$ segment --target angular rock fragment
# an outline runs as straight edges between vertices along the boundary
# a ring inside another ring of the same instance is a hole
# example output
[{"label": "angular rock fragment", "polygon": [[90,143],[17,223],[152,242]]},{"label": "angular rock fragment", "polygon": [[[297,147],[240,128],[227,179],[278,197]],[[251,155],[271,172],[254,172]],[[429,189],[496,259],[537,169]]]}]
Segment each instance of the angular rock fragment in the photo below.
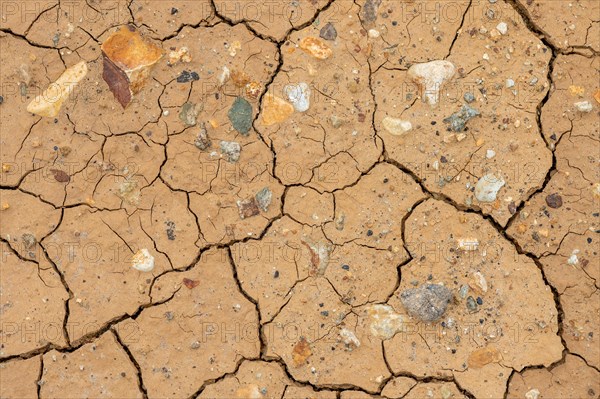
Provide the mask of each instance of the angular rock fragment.
[{"label": "angular rock fragment", "polygon": [[449,123],[451,129],[455,132],[460,132],[464,130],[467,122],[471,119],[475,117],[480,115],[480,112],[473,108],[468,105],[464,104],[458,112],[454,113],[449,117],[444,119],[444,122]]},{"label": "angular rock fragment", "polygon": [[148,79],[153,67],[164,56],[161,48],[144,40],[135,28],[129,25],[120,28],[107,39],[101,46],[103,57],[103,77],[118,102],[125,108],[131,101],[134,95],[139,92]]},{"label": "angular rock fragment", "polygon": [[187,126],[192,126],[196,125],[197,121],[197,117],[199,113],[202,109],[202,104],[195,104],[187,102],[182,106],[182,108],[179,115],[179,119]]},{"label": "angular rock fragment", "polygon": [[82,61],[65,70],[61,76],[52,84],[32,101],[27,105],[27,111],[45,117],[56,117],[65,100],[69,97],[79,82],[86,76],[88,69],[85,61]]},{"label": "angular rock fragment", "polygon": [[442,317],[445,312],[448,305],[453,297],[451,291],[443,285],[435,284],[428,284],[420,287],[403,291],[400,295],[400,300],[410,314],[426,322],[432,322],[437,320]]},{"label": "angular rock fragment", "polygon": [[252,106],[248,101],[241,97],[237,97],[228,113],[228,117],[234,129],[244,136],[248,135],[248,133],[252,125]]},{"label": "angular rock fragment", "polygon": [[386,340],[391,338],[398,332],[402,331],[404,326],[404,319],[401,314],[396,313],[391,306],[387,305],[376,304],[369,307],[366,310],[369,320],[369,329],[372,335]]},{"label": "angular rock fragment", "polygon": [[310,88],[307,83],[301,82],[302,83],[286,85],[284,88],[284,92],[287,97],[289,101],[297,112],[304,112],[308,110],[310,106],[310,100],[311,92]]},{"label": "angular rock fragment", "polygon": [[383,119],[382,124],[386,131],[395,136],[401,136],[412,129],[412,125],[411,122],[387,116]]},{"label": "angular rock fragment", "polygon": [[257,202],[255,198],[254,198],[239,201],[237,201],[237,204],[240,216],[241,219],[245,219],[254,216],[258,215],[260,212]]},{"label": "angular rock fragment", "polygon": [[265,187],[256,194],[255,198],[258,206],[263,212],[267,212],[270,204],[272,200],[272,194],[271,190],[267,187]]},{"label": "angular rock fragment", "polygon": [[331,22],[328,22],[320,31],[320,37],[326,40],[333,41],[337,38],[337,31],[334,26]]},{"label": "angular rock fragment", "polygon": [[228,162],[236,162],[240,159],[241,148],[240,144],[236,142],[222,141],[221,140],[220,145],[221,152],[225,155]]},{"label": "angular rock fragment", "polygon": [[211,147],[211,141],[208,135],[208,133],[205,124],[203,123],[198,134],[198,135],[195,140],[194,144],[199,150],[204,151]]},{"label": "angular rock fragment", "polygon": [[456,70],[454,64],[448,61],[441,60],[437,60],[426,63],[412,65],[408,70],[408,74],[415,83],[419,85],[424,97],[430,105],[434,105],[438,103],[441,90],[444,84],[454,76]]},{"label": "angular rock fragment", "polygon": [[494,202],[496,199],[498,191],[505,185],[505,181],[501,178],[497,177],[492,174],[487,174],[480,178],[475,187],[475,195],[478,201],[483,202]]}]

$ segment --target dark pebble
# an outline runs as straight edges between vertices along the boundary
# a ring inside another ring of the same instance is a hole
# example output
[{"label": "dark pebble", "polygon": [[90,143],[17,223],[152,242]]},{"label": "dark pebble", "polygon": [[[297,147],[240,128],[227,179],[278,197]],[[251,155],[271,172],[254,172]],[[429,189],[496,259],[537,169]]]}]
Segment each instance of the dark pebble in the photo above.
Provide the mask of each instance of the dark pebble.
[{"label": "dark pebble", "polygon": [[171,7],[171,15],[174,15],[178,13],[178,9],[173,7],[172,9]]},{"label": "dark pebble", "polygon": [[547,205],[551,208],[557,209],[561,207],[563,204],[562,199],[560,195],[556,193],[552,193],[554,194],[551,194],[546,197],[546,201]]},{"label": "dark pebble", "polygon": [[515,214],[516,212],[516,205],[514,201],[511,201],[508,205],[508,209],[511,214]]},{"label": "dark pebble", "polygon": [[337,32],[334,26],[331,22],[328,22],[320,31],[320,37],[326,40],[333,41],[337,38]]},{"label": "dark pebble", "polygon": [[372,230],[368,230],[367,232],[367,236],[372,236],[373,235],[373,231]]},{"label": "dark pebble", "polygon": [[326,317],[330,314],[329,313],[328,311],[321,311],[321,315]]},{"label": "dark pebble", "polygon": [[478,297],[476,300],[476,301],[478,305],[482,305],[483,303],[483,301],[481,297]]},{"label": "dark pebble", "polygon": [[189,72],[185,70],[181,73],[181,75],[177,77],[177,82],[180,83],[186,83],[191,81],[195,81],[199,80],[199,75],[195,72]]},{"label": "dark pebble", "polygon": [[1,105],[4,101],[4,100],[3,96],[0,96],[0,103]]},{"label": "dark pebble", "polygon": [[342,269],[347,270],[351,269],[350,268],[350,266],[346,264],[344,265],[342,265]]},{"label": "dark pebble", "polygon": [[587,242],[588,244],[592,243],[592,238],[590,237],[587,238]]},{"label": "dark pebble", "polygon": [[275,278],[279,278],[280,273],[278,272],[280,271],[275,271],[273,277]]}]

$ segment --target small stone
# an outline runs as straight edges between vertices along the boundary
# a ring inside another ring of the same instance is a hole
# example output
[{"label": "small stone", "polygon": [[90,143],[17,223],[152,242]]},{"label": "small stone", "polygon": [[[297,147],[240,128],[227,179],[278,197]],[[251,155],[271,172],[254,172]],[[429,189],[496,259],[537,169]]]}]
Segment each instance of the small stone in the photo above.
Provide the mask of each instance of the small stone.
[{"label": "small stone", "polygon": [[437,320],[442,317],[445,312],[448,305],[453,297],[451,291],[443,285],[435,284],[428,284],[420,287],[406,290],[400,294],[400,300],[410,314],[426,322],[432,322]]},{"label": "small stone", "polygon": [[478,306],[475,300],[472,296],[469,296],[466,301],[466,306],[469,311],[469,312],[473,312],[477,311]]},{"label": "small stone", "polygon": [[220,141],[220,147],[222,154],[226,155],[227,161],[233,163],[239,161],[241,151],[241,147],[239,143],[226,141]]},{"label": "small stone", "polygon": [[494,150],[490,149],[489,149],[487,150],[486,151],[486,157],[487,159],[491,159],[495,157],[496,153]]},{"label": "small stone", "polygon": [[311,90],[307,83],[301,82],[302,83],[286,85],[284,88],[284,92],[289,101],[297,112],[304,112],[308,110],[310,106],[310,102]]},{"label": "small stone", "polygon": [[380,32],[375,29],[370,29],[368,32],[368,36],[371,38],[378,38],[380,36]]},{"label": "small stone", "polygon": [[551,208],[556,209],[560,208],[563,204],[562,198],[558,193],[555,193],[548,195],[545,199],[547,205]]},{"label": "small stone", "polygon": [[454,76],[456,70],[455,66],[451,62],[443,60],[437,60],[426,63],[415,64],[410,67],[408,71],[408,76],[418,85],[419,85],[424,97],[430,105],[434,105],[438,103],[439,99],[440,91],[443,85]]},{"label": "small stone", "polygon": [[241,219],[245,219],[254,216],[258,215],[260,213],[259,208],[257,202],[255,198],[243,200],[241,201],[237,201],[238,210]]},{"label": "small stone", "polygon": [[228,117],[234,129],[244,136],[247,136],[252,125],[253,118],[252,111],[252,106],[248,101],[241,97],[237,97],[234,102],[228,113]]},{"label": "small stone", "polygon": [[264,98],[262,114],[262,120],[264,125],[268,126],[280,123],[286,120],[294,113],[294,109],[293,105],[282,99],[278,97],[274,96],[270,94],[266,94]]},{"label": "small stone", "polygon": [[[599,89],[595,91],[594,96],[595,101],[600,104],[600,89]],[[0,105],[2,102],[3,101],[0,101]]]},{"label": "small stone", "polygon": [[473,103],[471,102],[475,101],[475,97],[472,93],[468,92],[466,93],[465,93],[463,97],[466,102],[469,103]]},{"label": "small stone", "polygon": [[165,222],[167,228],[166,230],[167,238],[172,241],[176,239],[175,231],[176,227],[175,223],[172,221]]},{"label": "small stone", "polygon": [[144,40],[133,26],[128,25],[120,28],[107,39],[101,46],[103,58],[103,77],[118,102],[125,108],[131,101],[134,95],[140,91],[150,76],[152,68],[163,56],[163,50],[159,47]]},{"label": "small stone", "polygon": [[183,278],[183,283],[188,289],[192,289],[198,286],[200,282],[200,281],[187,278]]},{"label": "small stone", "polygon": [[172,66],[180,62],[184,63],[188,63],[192,61],[192,58],[189,51],[188,47],[184,46],[177,50],[170,51],[168,55],[167,64]]},{"label": "small stone", "polygon": [[467,296],[469,289],[468,285],[462,285],[460,289],[459,290],[459,294],[460,298],[464,299]]},{"label": "small stone", "polygon": [[588,101],[584,101],[582,102],[578,102],[574,104],[575,108],[580,112],[585,113],[590,113],[593,109],[593,105]]},{"label": "small stone", "polygon": [[411,122],[387,116],[383,119],[382,124],[385,129],[391,134],[395,136],[401,136],[412,129],[412,125]]},{"label": "small stone", "polygon": [[[212,144],[210,139],[208,135],[206,127],[204,123],[203,122],[198,135],[194,141],[194,145],[200,150],[204,151],[211,147]],[[238,157],[239,159],[239,155],[238,153]]]},{"label": "small stone", "polygon": [[498,191],[505,185],[505,181],[501,178],[497,178],[494,174],[487,174],[480,178],[475,187],[475,196],[479,202],[494,202],[496,199]]},{"label": "small stone", "polygon": [[298,367],[304,364],[308,358],[312,353],[310,346],[304,337],[301,337],[294,347],[292,353],[292,358],[294,366]]},{"label": "small stone", "polygon": [[479,242],[477,238],[460,238],[458,239],[457,240],[457,247],[459,250],[466,251],[474,251],[478,250]]},{"label": "small stone", "polygon": [[37,241],[34,235],[29,233],[24,233],[21,238],[22,238],[23,244],[25,248],[25,249],[30,250],[34,248],[37,242]]},{"label": "small stone", "polygon": [[341,127],[345,122],[343,119],[335,115],[331,115],[329,119],[330,122],[333,127],[336,128],[336,129]]},{"label": "small stone", "polygon": [[496,27],[496,28],[502,35],[506,35],[508,31],[508,25],[504,22],[500,22]]},{"label": "small stone", "polygon": [[526,393],[525,396],[526,399],[538,399],[540,392],[538,389],[532,389]]},{"label": "small stone", "polygon": [[320,36],[321,38],[326,40],[333,41],[337,38],[337,31],[334,26],[331,22],[328,22],[320,31]]},{"label": "small stone", "polygon": [[179,115],[179,119],[187,126],[193,126],[197,123],[196,119],[199,113],[203,108],[201,104],[196,105],[192,103],[186,102],[182,107]]},{"label": "small stone", "polygon": [[342,340],[347,346],[358,348],[361,344],[360,342],[354,333],[346,328],[342,328],[339,333]]},{"label": "small stone", "polygon": [[82,61],[65,70],[58,79],[39,95],[32,100],[27,107],[27,111],[43,117],[56,117],[62,105],[67,99],[81,80],[85,77],[88,71],[86,61]]},{"label": "small stone", "polygon": [[455,132],[460,132],[464,130],[467,122],[471,119],[475,117],[480,115],[480,112],[466,104],[464,104],[458,112],[454,113],[449,117],[444,119],[443,121],[450,124],[450,128]]},{"label": "small stone", "polygon": [[66,183],[70,182],[70,176],[65,172],[61,170],[57,169],[50,169],[50,171],[53,175],[55,179],[57,182]]},{"label": "small stone", "polygon": [[246,84],[245,89],[246,96],[251,99],[254,100],[258,99],[259,96],[262,90],[262,85],[258,82],[253,81]]},{"label": "small stone", "polygon": [[321,39],[309,36],[302,39],[300,43],[300,47],[305,53],[309,54],[318,59],[324,60],[330,57],[333,53],[330,47],[321,40]]},{"label": "small stone", "polygon": [[366,309],[369,319],[369,330],[372,335],[386,340],[390,339],[399,332],[404,330],[404,319],[402,315],[395,312],[393,308],[388,305],[377,304],[371,306]]},{"label": "small stone", "polygon": [[149,272],[153,270],[154,266],[154,258],[146,248],[138,250],[132,259],[132,267],[137,270],[143,272]]},{"label": "small stone", "polygon": [[267,187],[265,187],[256,194],[255,197],[258,206],[263,212],[267,212],[270,204],[272,200],[272,194],[271,190]]},{"label": "small stone", "polygon": [[4,97],[2,96],[0,96],[0,103],[1,105],[4,101]]},{"label": "small stone", "polygon": [[513,79],[507,79],[505,84],[507,88],[511,88],[515,86],[515,83]]},{"label": "small stone", "polygon": [[176,81],[179,83],[187,83],[193,81],[197,81],[199,80],[199,76],[196,72],[184,70],[177,78]]},{"label": "small stone", "polygon": [[539,80],[537,77],[533,77],[530,81],[530,83],[529,81],[530,86],[535,86]]}]

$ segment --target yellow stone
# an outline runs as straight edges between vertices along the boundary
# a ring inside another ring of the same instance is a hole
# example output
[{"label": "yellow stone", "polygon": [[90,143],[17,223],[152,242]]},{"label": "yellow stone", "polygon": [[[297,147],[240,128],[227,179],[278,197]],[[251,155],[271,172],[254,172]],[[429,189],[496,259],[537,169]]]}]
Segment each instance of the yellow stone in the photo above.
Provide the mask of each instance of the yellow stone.
[{"label": "yellow stone", "polygon": [[321,39],[309,36],[302,39],[300,43],[300,48],[307,53],[318,59],[324,60],[330,57],[333,52],[330,47],[321,40]]},{"label": "yellow stone", "polygon": [[571,85],[570,87],[569,85],[569,90],[572,96],[583,96],[585,92],[585,88],[581,86]]},{"label": "yellow stone", "polygon": [[264,126],[269,126],[275,124],[283,122],[287,119],[293,114],[294,110],[293,105],[282,99],[278,97],[274,96],[270,94],[266,94],[262,112],[262,118]]},{"label": "yellow stone", "polygon": [[82,61],[65,70],[62,75],[41,94],[37,96],[31,101],[27,107],[27,111],[45,117],[56,117],[65,100],[69,97],[77,85],[86,75],[88,71],[86,61]]}]

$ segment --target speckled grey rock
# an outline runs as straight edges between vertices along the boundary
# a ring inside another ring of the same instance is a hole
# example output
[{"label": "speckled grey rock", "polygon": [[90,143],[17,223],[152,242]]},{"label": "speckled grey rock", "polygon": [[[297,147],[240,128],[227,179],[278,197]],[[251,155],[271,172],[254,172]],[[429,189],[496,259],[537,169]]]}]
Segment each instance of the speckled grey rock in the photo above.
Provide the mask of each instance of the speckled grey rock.
[{"label": "speckled grey rock", "polygon": [[400,294],[400,299],[403,305],[412,316],[426,322],[432,322],[441,318],[445,312],[449,303],[453,299],[453,295],[449,289],[442,285],[434,284],[427,284],[420,287],[406,290]]}]

